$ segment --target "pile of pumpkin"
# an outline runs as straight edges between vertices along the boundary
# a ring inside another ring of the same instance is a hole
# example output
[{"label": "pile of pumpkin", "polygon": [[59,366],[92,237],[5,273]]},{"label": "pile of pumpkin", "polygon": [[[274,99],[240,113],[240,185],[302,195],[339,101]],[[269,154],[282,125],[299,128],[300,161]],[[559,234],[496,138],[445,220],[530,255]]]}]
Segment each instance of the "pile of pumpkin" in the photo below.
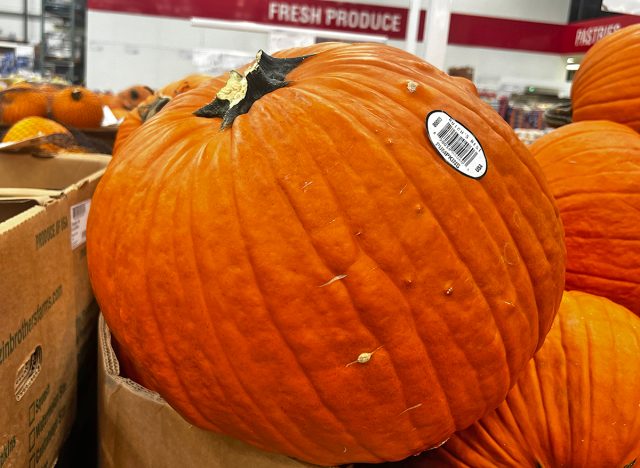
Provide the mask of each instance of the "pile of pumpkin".
[{"label": "pile of pumpkin", "polygon": [[103,119],[103,106],[109,106],[117,117],[124,117],[125,113],[133,109],[141,102],[149,96],[153,94],[153,90],[145,86],[136,85],[128,88],[115,95],[110,92],[94,92],[81,86],[76,86],[57,83],[21,81],[13,84],[0,92],[0,125],[8,126],[16,123],[23,118],[34,117],[50,118],[70,128],[89,129],[100,127]]},{"label": "pile of pumpkin", "polygon": [[1,140],[5,142],[13,142],[41,136],[57,141],[56,145],[40,145],[46,151],[84,149],[78,146],[70,130],[88,130],[100,127],[103,120],[103,106],[109,106],[116,117],[123,118],[141,102],[154,93],[150,88],[138,85],[130,87],[115,95],[111,93],[93,92],[83,87],[49,82],[28,82],[24,81],[15,83],[0,92],[0,125],[10,127]]},{"label": "pile of pumpkin", "polygon": [[451,78],[411,54],[384,45],[327,43],[258,57],[255,63],[171,98],[123,139],[93,198],[88,227],[88,256],[92,285],[130,377],[160,394],[186,419],[199,427],[236,437],[261,448],[321,465],[402,460],[400,466],[631,467],[640,453],[640,211],[640,26],[625,28],[596,44],[586,56],[573,86],[574,123],[554,131],[527,149],[498,115],[479,99],[472,86]]}]

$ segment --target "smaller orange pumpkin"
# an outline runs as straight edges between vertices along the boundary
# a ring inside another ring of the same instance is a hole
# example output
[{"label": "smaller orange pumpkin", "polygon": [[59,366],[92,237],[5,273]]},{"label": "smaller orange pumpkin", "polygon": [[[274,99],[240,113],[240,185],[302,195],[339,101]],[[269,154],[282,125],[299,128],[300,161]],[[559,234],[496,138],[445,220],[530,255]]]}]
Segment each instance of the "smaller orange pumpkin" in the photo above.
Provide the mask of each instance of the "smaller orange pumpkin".
[{"label": "smaller orange pumpkin", "polygon": [[103,106],[109,107],[112,111],[116,109],[124,109],[121,99],[117,96],[110,92],[104,93],[97,93]]},{"label": "smaller orange pumpkin", "polygon": [[57,135],[55,143],[44,143],[39,145],[39,149],[47,152],[51,152],[55,153],[64,149],[69,149],[75,145],[75,140],[70,131],[60,124],[52,120],[42,117],[35,116],[22,119],[11,127],[3,137],[2,142],[17,142],[43,136],[48,136]]},{"label": "smaller orange pumpkin", "polygon": [[21,83],[0,92],[0,122],[7,125],[11,125],[26,117],[33,116],[39,116],[43,117],[47,115],[48,105],[48,98],[47,93],[33,87],[27,83]]},{"label": "smaller orange pumpkin", "polygon": [[122,105],[125,109],[132,110],[140,104],[155,92],[147,86],[136,85],[128,88],[120,92],[117,96],[121,100]]},{"label": "smaller orange pumpkin", "polygon": [[95,128],[100,127],[103,117],[102,105],[99,97],[94,93],[82,87],[72,87],[60,91],[54,95],[51,107],[51,113],[53,118],[57,121],[71,127],[82,128]]}]

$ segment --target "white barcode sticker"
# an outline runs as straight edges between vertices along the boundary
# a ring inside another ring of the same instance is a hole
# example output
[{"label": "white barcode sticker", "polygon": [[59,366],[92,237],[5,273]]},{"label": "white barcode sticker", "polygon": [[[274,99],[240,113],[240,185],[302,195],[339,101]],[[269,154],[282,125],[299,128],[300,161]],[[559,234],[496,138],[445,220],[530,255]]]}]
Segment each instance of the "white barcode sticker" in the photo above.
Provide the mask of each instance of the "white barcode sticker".
[{"label": "white barcode sticker", "polygon": [[70,215],[71,221],[71,246],[72,250],[78,247],[86,242],[86,233],[87,221],[91,203],[90,198],[72,206]]},{"label": "white barcode sticker", "polygon": [[470,130],[443,111],[437,111],[429,112],[426,121],[426,129],[430,141],[444,161],[463,175],[476,179],[483,177],[487,170],[487,162],[484,152],[480,143]]}]

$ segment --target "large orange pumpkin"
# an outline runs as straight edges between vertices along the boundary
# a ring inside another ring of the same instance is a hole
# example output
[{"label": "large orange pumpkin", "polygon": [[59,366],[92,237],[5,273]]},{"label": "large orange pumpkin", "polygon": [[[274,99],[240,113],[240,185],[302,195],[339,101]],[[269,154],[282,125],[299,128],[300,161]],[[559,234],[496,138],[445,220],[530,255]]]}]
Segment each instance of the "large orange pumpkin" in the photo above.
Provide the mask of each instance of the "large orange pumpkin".
[{"label": "large orange pumpkin", "polygon": [[566,287],[605,296],[640,314],[640,135],[626,126],[607,121],[590,121],[567,125],[542,137],[531,146],[531,150],[542,167],[558,205],[565,230],[567,253]]},{"label": "large orange pumpkin", "polygon": [[48,97],[47,93],[32,86],[26,83],[14,86],[0,92],[0,122],[6,125],[11,125],[24,118],[33,116],[46,117],[48,109]]},{"label": "large orange pumpkin", "polygon": [[640,372],[640,319],[624,308],[604,298],[575,291],[565,293],[557,318],[543,346],[530,363],[502,405],[468,429],[454,435],[443,447],[402,463],[403,467],[472,467],[476,468],[515,467],[631,467],[640,457],[640,388],[637,383]]},{"label": "large orange pumpkin", "polygon": [[574,122],[588,120],[607,120],[625,124],[640,132],[640,54],[640,23],[624,28],[598,41],[586,54],[574,79],[571,92]]},{"label": "large orange pumpkin", "polygon": [[[233,72],[226,86],[221,78],[178,96],[130,136],[106,172],[94,196],[88,227],[88,256],[92,283],[108,324],[133,365],[142,384],[161,393],[186,419],[201,427],[240,438],[259,447],[320,464],[400,459],[438,444],[500,404],[552,324],[563,291],[564,249],[558,213],[538,165],[505,122],[476,96],[462,89],[448,76],[414,56],[384,45],[323,44],[270,56],[263,54],[244,76]],[[426,117],[451,132],[439,143],[455,164],[459,154],[475,155],[471,168],[485,167],[484,177],[467,177],[446,162],[430,142],[425,126]],[[472,139],[470,131],[483,147],[488,167]],[[467,129],[457,124],[435,110],[444,111]]]},{"label": "large orange pumpkin", "polygon": [[99,97],[94,93],[82,87],[72,87],[60,91],[53,96],[51,107],[51,113],[53,118],[59,122],[71,127],[82,128],[95,128],[100,127],[103,117],[102,103]]}]

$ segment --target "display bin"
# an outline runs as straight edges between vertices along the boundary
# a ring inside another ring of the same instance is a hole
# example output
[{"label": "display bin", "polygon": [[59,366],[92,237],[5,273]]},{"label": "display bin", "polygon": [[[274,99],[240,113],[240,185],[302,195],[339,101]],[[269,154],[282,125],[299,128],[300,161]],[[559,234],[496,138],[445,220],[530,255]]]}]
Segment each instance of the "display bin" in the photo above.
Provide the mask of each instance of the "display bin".
[{"label": "display bin", "polygon": [[89,283],[86,262],[86,222],[91,198],[110,158],[104,155],[62,154],[52,158],[37,158],[28,153],[17,154],[0,152],[0,347],[0,466],[41,467],[54,466],[61,446],[69,433],[76,415],[77,382],[84,361],[89,366],[83,358],[83,344],[89,340],[90,322],[97,323],[97,311],[90,317],[93,296]]},{"label": "display bin", "polygon": [[232,438],[203,430],[188,423],[157,394],[120,375],[120,365],[111,343],[111,333],[100,315],[98,336],[99,340],[98,392],[99,406],[99,467],[104,468],[164,468],[185,467],[230,468],[309,468],[317,466],[301,462],[282,455],[265,452]]}]

